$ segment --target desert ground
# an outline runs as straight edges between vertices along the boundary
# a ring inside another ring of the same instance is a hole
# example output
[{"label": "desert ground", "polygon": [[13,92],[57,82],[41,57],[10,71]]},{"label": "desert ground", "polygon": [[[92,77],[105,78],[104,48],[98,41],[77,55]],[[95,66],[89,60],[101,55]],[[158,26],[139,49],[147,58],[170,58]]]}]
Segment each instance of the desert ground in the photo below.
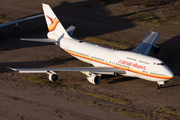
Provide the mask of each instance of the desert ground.
[{"label": "desert ground", "polygon": [[166,0],[166,5],[153,6],[145,8],[140,0],[133,1],[130,6],[125,7],[122,0],[118,0],[111,3],[98,0],[44,0],[6,0],[0,1],[0,23],[4,23],[34,15],[42,13],[42,3],[46,3],[50,5],[65,28],[74,25],[76,29],[72,37],[115,49],[119,49],[131,51],[134,48],[152,31],[160,33],[160,37],[156,45],[160,47],[161,51],[158,55],[151,54],[149,55],[159,58],[165,62],[175,74],[174,78],[170,80],[160,89],[156,89],[156,83],[140,79],[120,76],[103,76],[100,84],[96,85],[91,84],[86,80],[86,76],[79,72],[57,72],[59,78],[55,83],[49,82],[47,74],[21,74],[8,69],[7,67],[21,68],[62,67],[74,67],[91,66],[74,58],[54,44],[21,41],[20,38],[46,38],[48,30],[44,17],[39,18],[32,20],[23,22],[18,24],[21,28],[21,33],[16,36],[13,32],[14,24],[6,27],[0,28],[0,119],[5,120],[55,120],[59,119],[70,120],[74,119],[81,120],[105,120],[140,119],[169,120],[180,119],[180,68],[180,46],[180,22],[178,1],[172,1]]}]

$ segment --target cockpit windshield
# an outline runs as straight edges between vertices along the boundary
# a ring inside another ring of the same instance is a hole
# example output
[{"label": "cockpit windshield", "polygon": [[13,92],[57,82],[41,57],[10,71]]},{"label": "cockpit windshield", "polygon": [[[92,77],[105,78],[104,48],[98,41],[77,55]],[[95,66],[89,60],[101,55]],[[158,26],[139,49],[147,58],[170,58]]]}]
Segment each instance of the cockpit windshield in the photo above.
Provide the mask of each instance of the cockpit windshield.
[{"label": "cockpit windshield", "polygon": [[157,63],[157,65],[165,65],[165,63]]}]

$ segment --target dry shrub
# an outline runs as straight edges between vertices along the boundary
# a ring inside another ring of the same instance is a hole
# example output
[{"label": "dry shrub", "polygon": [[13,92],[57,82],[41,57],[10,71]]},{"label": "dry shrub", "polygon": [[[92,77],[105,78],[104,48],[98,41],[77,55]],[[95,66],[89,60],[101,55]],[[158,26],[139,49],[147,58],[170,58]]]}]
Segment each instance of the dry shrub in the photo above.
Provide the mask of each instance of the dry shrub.
[{"label": "dry shrub", "polygon": [[123,5],[124,6],[126,7],[131,5],[131,4],[130,0],[124,0]]},{"label": "dry shrub", "polygon": [[116,0],[101,0],[101,5],[103,6],[107,4],[117,3],[116,2],[118,1]]},{"label": "dry shrub", "polygon": [[166,4],[165,0],[144,0],[143,4],[145,8],[146,7],[150,7],[155,6],[165,5]]}]

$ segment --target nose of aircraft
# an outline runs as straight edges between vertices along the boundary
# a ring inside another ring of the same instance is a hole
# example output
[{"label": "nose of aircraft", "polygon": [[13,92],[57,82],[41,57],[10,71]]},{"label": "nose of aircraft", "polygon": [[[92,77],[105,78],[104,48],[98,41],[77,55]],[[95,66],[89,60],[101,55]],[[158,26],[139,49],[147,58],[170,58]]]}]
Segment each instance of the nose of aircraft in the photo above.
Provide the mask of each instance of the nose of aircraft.
[{"label": "nose of aircraft", "polygon": [[170,72],[169,75],[169,76],[173,78],[174,77],[174,73],[172,71],[168,71]]},{"label": "nose of aircraft", "polygon": [[170,78],[171,80],[174,76],[174,73],[167,67],[167,74]]}]

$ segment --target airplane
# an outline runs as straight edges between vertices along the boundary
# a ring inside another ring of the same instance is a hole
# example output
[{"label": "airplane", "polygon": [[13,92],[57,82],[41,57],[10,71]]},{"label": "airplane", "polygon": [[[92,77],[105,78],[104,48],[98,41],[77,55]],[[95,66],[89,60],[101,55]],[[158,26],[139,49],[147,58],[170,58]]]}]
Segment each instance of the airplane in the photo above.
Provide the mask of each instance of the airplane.
[{"label": "airplane", "polygon": [[9,68],[15,71],[19,71],[19,73],[45,73],[49,74],[49,81],[55,82],[58,78],[57,74],[53,71],[79,71],[86,75],[89,82],[93,84],[99,84],[101,80],[101,75],[120,75],[132,77],[136,77],[142,79],[150,81],[157,82],[156,86],[158,89],[167,81],[173,78],[174,74],[166,64],[161,60],[157,58],[149,56],[148,55],[151,49],[153,50],[156,55],[159,51],[159,46],[154,45],[160,36],[158,32],[152,32],[146,37],[143,40],[136,48],[131,51],[113,50],[113,49],[90,43],[80,40],[71,37],[75,27],[71,26],[68,30],[65,30],[61,23],[56,16],[49,5],[42,3],[42,5],[47,25],[49,31],[47,34],[47,38],[38,39],[34,38],[21,38],[21,40],[25,41],[48,42],[54,43],[59,46],[65,51],[74,57],[82,61],[94,65],[91,67],[82,67],[60,68]]},{"label": "airplane", "polygon": [[19,34],[21,31],[21,27],[17,24],[20,22],[21,22],[33,19],[38,18],[44,16],[44,14],[41,14],[37,15],[25,18],[13,21],[6,23],[0,24],[0,28],[3,27],[13,24],[15,24],[15,28],[14,26],[13,31],[15,34]]}]

